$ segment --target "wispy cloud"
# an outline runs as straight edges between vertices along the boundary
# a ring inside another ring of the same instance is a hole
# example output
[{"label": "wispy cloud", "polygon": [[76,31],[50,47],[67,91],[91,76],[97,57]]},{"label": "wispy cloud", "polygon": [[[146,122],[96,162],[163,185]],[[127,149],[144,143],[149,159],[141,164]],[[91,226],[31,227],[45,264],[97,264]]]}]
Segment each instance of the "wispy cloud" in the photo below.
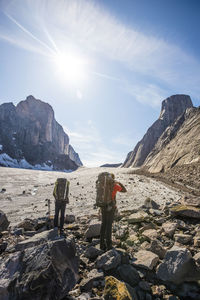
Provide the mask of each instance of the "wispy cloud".
[{"label": "wispy cloud", "polygon": [[[93,1],[77,0],[48,0],[44,1],[36,0],[32,1],[24,0],[20,5],[19,1],[2,1],[1,8],[9,17],[15,28],[9,31],[3,27],[0,28],[0,38],[27,50],[33,51],[48,55],[57,49],[65,49],[71,45],[75,45],[83,51],[87,53],[100,54],[110,60],[118,62],[128,69],[137,74],[148,76],[149,85],[145,86],[146,81],[141,79],[137,86],[130,80],[121,80],[127,91],[136,96],[136,100],[151,105],[157,105],[159,101],[159,97],[165,97],[167,89],[173,90],[184,93],[189,93],[195,97],[199,96],[200,90],[200,63],[196,58],[186,52],[177,45],[175,45],[159,37],[147,35],[123,24],[107,12]],[[103,74],[94,69],[92,73],[110,80],[116,80],[121,79],[110,74]],[[158,87],[164,85],[166,90],[164,90]],[[159,80],[159,84],[154,83]]]},{"label": "wispy cloud", "polygon": [[161,87],[154,84],[147,84],[140,83],[133,85],[127,84],[125,88],[132,96],[136,98],[137,101],[150,106],[155,107],[160,107],[161,101],[168,95],[168,91],[161,88]]},{"label": "wispy cloud", "polygon": [[106,147],[105,146],[104,138],[99,132],[93,123],[93,122],[89,121],[83,124],[79,123],[75,125],[75,130],[71,130],[70,128],[64,126],[65,131],[69,136],[70,140],[70,144],[72,144],[74,148],[79,154],[82,161],[84,165],[88,167],[92,167],[99,166],[106,163],[116,163],[121,162],[124,158],[121,153],[115,150],[111,150]]}]

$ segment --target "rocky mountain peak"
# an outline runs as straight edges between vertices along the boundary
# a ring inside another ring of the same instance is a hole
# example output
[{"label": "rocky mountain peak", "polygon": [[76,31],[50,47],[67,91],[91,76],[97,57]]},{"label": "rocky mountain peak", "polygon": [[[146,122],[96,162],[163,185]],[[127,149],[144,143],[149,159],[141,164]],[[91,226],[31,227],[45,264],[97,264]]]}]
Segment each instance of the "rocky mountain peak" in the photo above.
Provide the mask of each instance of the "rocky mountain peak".
[{"label": "rocky mountain peak", "polygon": [[173,95],[169,97],[162,102],[161,112],[159,117],[152,125],[147,131],[142,140],[138,142],[133,151],[128,154],[126,159],[123,165],[125,167],[138,167],[142,166],[150,152],[152,151],[160,137],[166,129],[174,123],[188,108],[192,108],[193,106],[190,96],[186,95],[179,94],[177,95]]},{"label": "rocky mountain peak", "polygon": [[177,118],[179,116],[184,112],[185,112],[187,108],[193,107],[193,105],[190,96],[181,94],[176,94],[178,95],[173,95],[164,100],[163,100],[162,104],[161,111],[159,119],[167,121],[170,124],[174,122]]},{"label": "rocky mountain peak", "polygon": [[34,119],[39,119],[43,120],[44,118],[46,119],[50,115],[52,119],[54,117],[54,113],[52,108],[49,104],[42,101],[38,99],[34,98],[35,97],[31,95],[27,97],[26,100],[19,102],[17,106],[16,107],[17,112],[21,115],[28,116]]},{"label": "rocky mountain peak", "polygon": [[[3,153],[0,155],[8,155],[12,161],[12,159],[20,161],[24,159],[28,162],[29,167],[37,165],[47,165],[52,169],[60,170],[75,169],[82,164],[78,155],[69,144],[69,137],[64,131],[61,125],[55,120],[53,108],[47,103],[35,98],[34,96],[30,95],[23,101],[19,102],[16,107],[11,103],[2,104],[0,107],[0,142]],[[1,162],[1,158],[0,164],[5,165],[8,163]]]}]

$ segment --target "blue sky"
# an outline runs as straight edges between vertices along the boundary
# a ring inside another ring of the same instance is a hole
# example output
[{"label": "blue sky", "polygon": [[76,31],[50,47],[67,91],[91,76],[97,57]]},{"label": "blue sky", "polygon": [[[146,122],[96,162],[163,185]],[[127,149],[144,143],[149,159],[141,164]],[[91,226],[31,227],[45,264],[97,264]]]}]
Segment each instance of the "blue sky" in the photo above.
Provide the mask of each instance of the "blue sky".
[{"label": "blue sky", "polygon": [[0,0],[0,104],[6,102],[12,102],[16,104],[30,95],[49,103],[54,109],[56,119],[64,128],[70,138],[70,142],[79,154],[81,159],[86,166],[98,166],[104,163],[116,163],[124,161],[127,154],[143,136],[150,125],[159,117],[161,101],[174,94],[189,94],[195,107],[200,105],[200,1],[196,0],[103,0],[99,1],[73,0],[4,0]]}]

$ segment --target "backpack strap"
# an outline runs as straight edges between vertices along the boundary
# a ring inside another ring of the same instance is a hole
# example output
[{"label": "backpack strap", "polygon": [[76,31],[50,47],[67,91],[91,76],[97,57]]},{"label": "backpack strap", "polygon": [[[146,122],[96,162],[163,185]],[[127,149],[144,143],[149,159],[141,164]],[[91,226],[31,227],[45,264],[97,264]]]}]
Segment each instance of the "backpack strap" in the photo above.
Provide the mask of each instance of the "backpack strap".
[{"label": "backpack strap", "polygon": [[65,188],[64,199],[69,201],[68,197],[69,191],[69,184],[70,184],[68,180],[66,183],[66,184]]}]

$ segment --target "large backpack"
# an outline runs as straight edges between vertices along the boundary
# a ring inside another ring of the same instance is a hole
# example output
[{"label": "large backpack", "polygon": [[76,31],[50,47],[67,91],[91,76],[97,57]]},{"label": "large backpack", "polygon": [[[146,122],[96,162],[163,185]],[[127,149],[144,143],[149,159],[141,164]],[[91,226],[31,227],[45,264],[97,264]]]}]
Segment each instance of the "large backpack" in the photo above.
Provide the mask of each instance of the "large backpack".
[{"label": "large backpack", "polygon": [[96,182],[96,206],[101,207],[103,207],[109,205],[112,201],[112,194],[114,186],[114,180],[110,173],[106,172],[103,172],[98,175],[98,178]]},{"label": "large backpack", "polygon": [[69,186],[69,181],[65,178],[57,178],[57,180],[56,180],[54,189],[53,194],[56,200],[56,201],[60,201],[69,202],[68,198]]}]

